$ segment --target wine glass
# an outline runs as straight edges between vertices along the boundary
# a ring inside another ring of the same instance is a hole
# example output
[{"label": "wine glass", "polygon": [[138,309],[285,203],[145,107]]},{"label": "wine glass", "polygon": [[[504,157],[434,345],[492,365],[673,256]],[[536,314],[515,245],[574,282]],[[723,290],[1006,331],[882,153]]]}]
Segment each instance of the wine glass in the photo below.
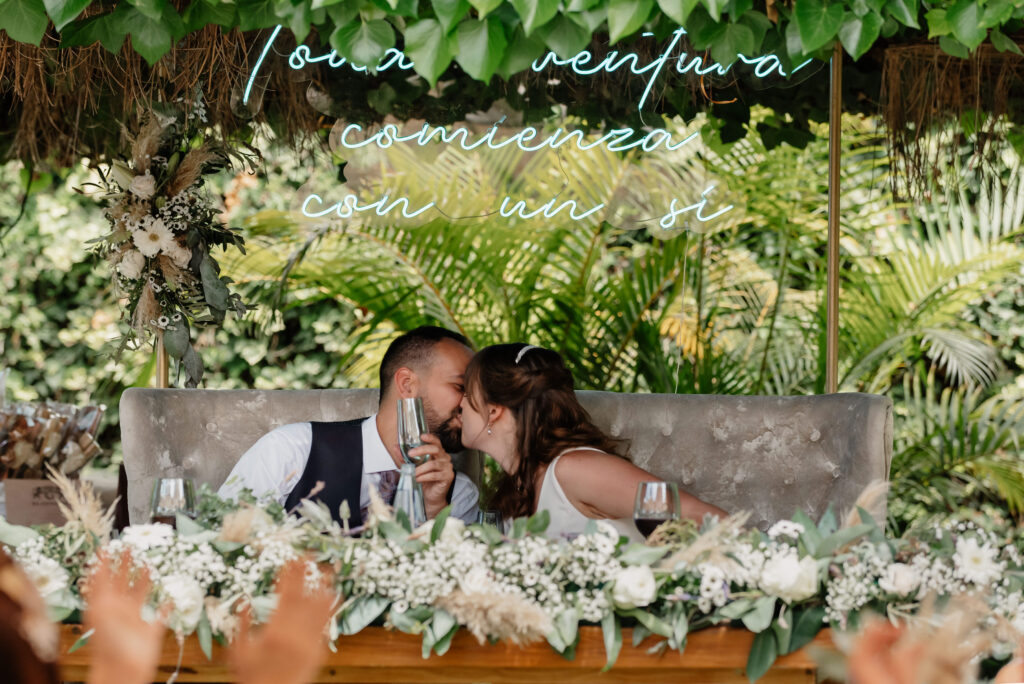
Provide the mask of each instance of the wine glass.
[{"label": "wine glass", "polygon": [[151,502],[151,513],[150,520],[154,523],[164,523],[175,527],[178,513],[191,517],[195,515],[195,506],[194,485],[190,479],[179,477],[170,477],[166,478],[158,478],[154,485]]},{"label": "wine glass", "polygon": [[638,484],[633,516],[635,524],[640,533],[647,537],[661,524],[666,521],[680,519],[680,509],[678,489],[675,483],[659,481],[646,481]]},{"label": "wine glass", "polygon": [[503,527],[502,523],[502,519],[499,511],[492,509],[479,509],[478,512],[476,522],[480,524],[493,527],[501,531]]},{"label": "wine glass", "polygon": [[429,459],[429,455],[410,456],[409,451],[423,444],[422,435],[428,432],[426,423],[423,403],[420,397],[398,399],[398,431],[399,447],[405,459],[415,465],[420,465]]}]

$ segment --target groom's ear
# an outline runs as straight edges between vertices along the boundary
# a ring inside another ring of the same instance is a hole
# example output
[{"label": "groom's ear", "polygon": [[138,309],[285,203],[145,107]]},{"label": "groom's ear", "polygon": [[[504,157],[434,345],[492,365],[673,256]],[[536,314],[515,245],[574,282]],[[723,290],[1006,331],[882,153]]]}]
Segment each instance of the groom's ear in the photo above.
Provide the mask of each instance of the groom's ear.
[{"label": "groom's ear", "polygon": [[419,396],[419,378],[413,370],[407,367],[400,367],[396,372],[394,378],[394,383],[398,398],[409,398]]}]

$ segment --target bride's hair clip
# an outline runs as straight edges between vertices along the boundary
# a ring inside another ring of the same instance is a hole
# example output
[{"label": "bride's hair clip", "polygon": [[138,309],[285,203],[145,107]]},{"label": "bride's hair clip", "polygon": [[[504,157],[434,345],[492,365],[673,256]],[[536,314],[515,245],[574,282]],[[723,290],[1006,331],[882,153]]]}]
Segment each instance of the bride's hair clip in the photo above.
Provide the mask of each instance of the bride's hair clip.
[{"label": "bride's hair clip", "polygon": [[519,364],[523,356],[529,351],[533,349],[537,349],[538,347],[531,345],[526,345],[519,351],[515,359],[515,365]]}]

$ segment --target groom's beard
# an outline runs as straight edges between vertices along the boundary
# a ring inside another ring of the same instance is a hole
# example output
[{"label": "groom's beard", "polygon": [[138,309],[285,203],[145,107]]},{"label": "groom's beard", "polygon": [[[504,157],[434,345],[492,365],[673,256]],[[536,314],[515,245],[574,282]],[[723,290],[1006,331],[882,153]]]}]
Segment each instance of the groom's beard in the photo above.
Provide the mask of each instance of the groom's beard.
[{"label": "groom's beard", "polygon": [[442,419],[425,400],[424,402],[424,411],[428,429],[433,434],[438,437],[444,450],[449,454],[461,452],[464,448],[462,441],[461,424],[458,407],[446,419]]}]

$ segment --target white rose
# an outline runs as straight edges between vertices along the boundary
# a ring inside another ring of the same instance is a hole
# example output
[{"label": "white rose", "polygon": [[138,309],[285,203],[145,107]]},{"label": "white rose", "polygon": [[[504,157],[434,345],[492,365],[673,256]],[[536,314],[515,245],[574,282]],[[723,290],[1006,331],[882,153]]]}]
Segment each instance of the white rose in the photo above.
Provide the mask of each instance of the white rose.
[{"label": "white rose", "polygon": [[141,277],[143,268],[145,267],[146,259],[144,255],[135,248],[126,252],[117,266],[117,270],[122,276],[135,281]]},{"label": "white rose", "polygon": [[619,606],[624,608],[641,607],[649,605],[654,599],[656,595],[656,582],[653,572],[649,566],[639,565],[641,566],[629,566],[622,569],[615,575],[612,595],[613,601]]},{"label": "white rose", "polygon": [[459,580],[459,587],[462,592],[468,595],[491,593],[494,588],[494,584],[487,569],[481,565],[473,568],[461,578]]},{"label": "white rose", "polygon": [[168,251],[168,255],[177,267],[182,268],[187,267],[192,257],[192,251],[187,247],[183,247],[176,245]]},{"label": "white rose", "polygon": [[884,575],[879,578],[879,585],[885,592],[902,596],[908,596],[917,589],[920,583],[920,579],[916,572],[911,566],[904,563],[893,563],[887,567]]},{"label": "white rose", "polygon": [[175,631],[191,632],[198,624],[203,610],[205,593],[198,583],[193,578],[180,574],[174,574],[165,578],[161,584],[166,595],[173,605],[173,610],[170,620],[170,624]]},{"label": "white rose", "polygon": [[787,603],[803,600],[817,594],[819,581],[817,561],[810,557],[799,558],[795,550],[778,554],[768,559],[763,566],[760,583],[762,589],[768,594],[782,599]]},{"label": "white rose", "polygon": [[155,193],[156,187],[155,178],[148,171],[142,175],[137,175],[132,179],[128,189],[133,194],[141,199],[146,200],[152,198]]}]

